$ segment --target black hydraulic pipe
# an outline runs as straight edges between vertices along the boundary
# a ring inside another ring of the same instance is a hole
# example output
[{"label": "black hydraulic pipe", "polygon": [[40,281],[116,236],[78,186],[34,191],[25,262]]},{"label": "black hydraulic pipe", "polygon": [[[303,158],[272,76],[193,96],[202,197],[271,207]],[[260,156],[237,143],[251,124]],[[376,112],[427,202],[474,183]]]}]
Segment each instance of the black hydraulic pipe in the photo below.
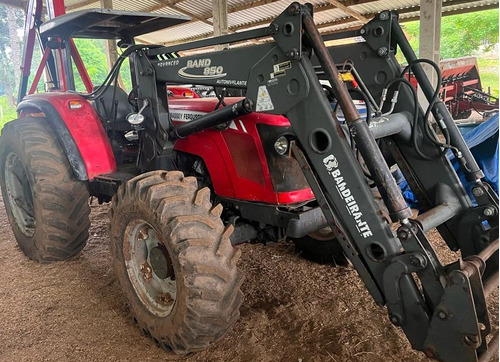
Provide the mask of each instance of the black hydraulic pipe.
[{"label": "black hydraulic pipe", "polygon": [[[432,111],[433,114],[436,119],[442,119],[446,125],[450,136],[451,144],[459,149],[466,164],[462,169],[469,181],[479,180],[485,176],[479,167],[463,138],[448,110],[443,102],[437,101]],[[429,102],[431,102],[435,90],[428,78],[421,64],[415,62],[417,58],[403,32],[396,18],[392,19],[392,33],[402,52],[409,64],[414,64],[411,68],[423,93]],[[462,161],[460,165],[464,166]]]},{"label": "black hydraulic pipe", "polygon": [[321,66],[324,71],[344,114],[348,126],[356,141],[357,146],[371,173],[380,191],[386,200],[389,211],[402,221],[408,219],[412,214],[410,209],[406,203],[398,186],[392,175],[388,166],[374,138],[371,133],[367,123],[361,118],[343,82],[340,77],[336,66],[332,59],[316,26],[311,15],[306,12],[303,17],[303,22],[304,28]]},{"label": "black hydraulic pipe", "polygon": [[197,119],[175,126],[172,131],[173,136],[177,138],[184,138],[192,134],[230,121],[237,117],[253,112],[253,102],[247,98],[231,105],[207,114]]}]

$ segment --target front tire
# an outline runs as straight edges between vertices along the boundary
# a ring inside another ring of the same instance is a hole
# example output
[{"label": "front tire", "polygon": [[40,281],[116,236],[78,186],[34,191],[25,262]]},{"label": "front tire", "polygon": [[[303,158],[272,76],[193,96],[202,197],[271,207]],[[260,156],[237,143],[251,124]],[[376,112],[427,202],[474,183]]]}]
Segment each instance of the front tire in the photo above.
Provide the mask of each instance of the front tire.
[{"label": "front tire", "polygon": [[78,253],[85,245],[88,237],[90,208],[88,204],[89,194],[85,182],[76,179],[56,135],[50,127],[46,119],[39,117],[28,117],[10,122],[3,128],[0,140],[0,180],[5,208],[15,237],[22,251],[31,259],[40,263],[65,260]]},{"label": "front tire", "polygon": [[337,266],[348,266],[349,262],[340,244],[329,227],[324,228],[319,230],[301,238],[292,239],[295,244],[295,248],[298,253],[306,259],[315,262],[323,264],[333,264]]},{"label": "front tire", "polygon": [[136,177],[121,186],[112,200],[110,231],[111,235],[111,248],[114,261],[114,268],[128,304],[135,319],[144,333],[152,338],[157,345],[180,354],[202,350],[221,337],[224,333],[239,317],[239,308],[243,300],[240,288],[243,279],[242,274],[236,265],[241,252],[232,247],[229,238],[233,226],[224,227],[220,218],[222,206],[211,207],[209,188],[198,189],[196,178],[184,177],[181,172],[153,171]]}]

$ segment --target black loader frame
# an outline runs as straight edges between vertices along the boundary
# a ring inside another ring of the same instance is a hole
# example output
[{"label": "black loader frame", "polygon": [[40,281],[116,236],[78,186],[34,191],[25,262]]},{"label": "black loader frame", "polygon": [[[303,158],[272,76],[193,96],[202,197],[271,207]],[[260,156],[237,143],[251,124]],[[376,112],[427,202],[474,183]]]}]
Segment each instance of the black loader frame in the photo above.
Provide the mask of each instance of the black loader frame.
[{"label": "black loader frame", "polygon": [[[134,95],[139,112],[148,121],[141,123],[141,151],[138,162],[139,169],[146,169],[157,160],[169,156],[176,140],[229,121],[241,115],[256,112],[284,115],[289,119],[293,133],[289,138],[292,153],[300,165],[328,223],[377,304],[386,306],[392,323],[402,328],[413,347],[438,360],[469,362],[487,358],[494,350],[485,343],[491,328],[485,300],[498,283],[498,198],[489,185],[481,181],[483,175],[444,104],[436,100],[436,92],[407,41],[399,24],[397,12],[383,12],[359,30],[321,37],[314,24],[312,6],[293,3],[268,27],[170,47],[159,46],[131,45],[122,55],[130,57]],[[217,87],[228,87],[242,90],[247,97],[234,105],[222,108],[189,122],[174,125],[170,119],[166,84],[187,84]],[[392,97],[392,105],[380,102],[379,116],[368,122],[361,118],[338,71],[339,65],[350,66],[370,96],[368,103]],[[425,114],[419,106],[414,89],[406,81],[394,56],[399,47],[430,104],[427,112],[432,114],[446,139],[444,144],[431,140]],[[383,197],[392,219],[400,224],[396,234],[391,230],[374,200],[365,175],[352,148],[353,141],[367,167],[371,178]],[[396,162],[425,211],[414,219],[390,170]],[[425,234],[433,228],[437,229],[451,250],[461,252],[461,260],[448,265],[441,264]],[[250,47],[229,49],[201,55],[180,56],[179,52],[217,45],[270,37],[271,41]],[[446,153],[453,153],[466,177],[471,183],[476,206],[466,193]],[[329,81],[332,94],[345,115],[345,126],[337,120],[320,80]],[[327,48],[324,41],[353,37],[354,43]],[[491,344],[498,344],[498,333]],[[135,113],[131,121],[141,118]]]},{"label": "black loader frame", "polygon": [[[377,304],[387,306],[391,322],[403,329],[414,348],[425,352],[427,356],[446,361],[474,361],[487,350],[486,337],[491,330],[485,297],[494,287],[498,278],[498,199],[489,186],[481,181],[483,175],[443,103],[433,101],[434,90],[399,26],[397,12],[383,12],[360,30],[321,38],[313,22],[311,6],[293,3],[269,27],[171,47],[140,48],[131,57],[138,102],[144,116],[156,120],[145,127],[151,141],[149,154],[159,157],[169,153],[175,140],[254,111],[287,115],[293,130],[292,151],[303,171],[328,222]],[[467,179],[474,182],[473,191],[478,206],[473,205],[442,148],[424,137],[424,115],[408,86],[401,87],[394,113],[368,125],[359,115],[335,65],[351,59],[374,99],[382,98],[385,84],[399,76],[401,70],[394,57],[397,47],[402,51],[432,107],[432,113],[444,132],[448,133],[451,147]],[[170,123],[165,85],[188,82],[210,86],[246,89],[246,98],[233,106],[220,109],[191,122],[174,126]],[[336,120],[318,77],[328,80],[346,119],[347,126],[393,218],[401,224],[396,237],[381,216],[343,129]],[[426,210],[414,220],[375,138],[388,150]],[[436,227],[452,251],[462,250],[462,260],[443,267],[424,233]],[[270,36],[274,40],[250,48],[237,48],[200,55],[179,57],[177,52],[198,48]],[[324,41],[344,37],[364,37],[364,42],[326,49]]]}]

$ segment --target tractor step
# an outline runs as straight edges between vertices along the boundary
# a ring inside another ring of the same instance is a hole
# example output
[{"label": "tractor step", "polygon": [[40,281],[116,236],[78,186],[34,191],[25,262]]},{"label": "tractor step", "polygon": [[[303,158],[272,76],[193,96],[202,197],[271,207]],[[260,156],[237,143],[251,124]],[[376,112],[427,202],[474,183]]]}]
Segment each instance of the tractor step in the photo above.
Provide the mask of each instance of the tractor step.
[{"label": "tractor step", "polygon": [[93,180],[88,183],[89,187],[90,195],[98,198],[99,202],[109,202],[111,198],[117,191],[119,186],[135,176],[136,175],[126,172],[119,171],[113,173],[96,176]]}]

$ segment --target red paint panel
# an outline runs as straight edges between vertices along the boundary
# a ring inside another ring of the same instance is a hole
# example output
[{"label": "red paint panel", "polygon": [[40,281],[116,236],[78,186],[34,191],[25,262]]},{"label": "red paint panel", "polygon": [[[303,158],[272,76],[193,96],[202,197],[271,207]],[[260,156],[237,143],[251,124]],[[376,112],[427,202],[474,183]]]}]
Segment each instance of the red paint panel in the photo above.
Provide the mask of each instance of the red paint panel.
[{"label": "red paint panel", "polygon": [[[111,173],[116,171],[116,162],[111,147],[104,129],[95,111],[89,102],[82,97],[74,94],[55,92],[30,95],[25,99],[47,101],[58,111],[73,139],[82,157],[87,171],[89,181],[98,175]],[[69,109],[69,101],[77,101],[81,102],[82,107],[78,109]]]},{"label": "red paint panel", "polygon": [[200,96],[195,92],[194,91],[187,87],[173,86],[168,86],[167,88],[172,94],[174,96],[184,97],[192,99],[193,98],[200,98]]},{"label": "red paint panel", "polygon": [[476,65],[465,65],[467,66],[456,67],[445,69],[441,71],[443,80],[449,77],[451,77],[462,76],[474,70],[475,66]]},{"label": "red paint panel", "polygon": [[223,196],[231,198],[235,198],[233,186],[233,178],[235,174],[231,168],[231,165],[225,162],[230,156],[228,150],[219,146],[223,140],[220,135],[213,131],[204,131],[189,136],[186,138],[177,140],[173,149],[199,156],[203,159],[212,179],[214,190],[217,195]]},{"label": "red paint panel", "polygon": [[236,171],[239,177],[247,179],[259,184],[264,185],[266,184],[261,163],[259,158],[255,157],[258,153],[254,138],[251,135],[239,132],[222,132],[222,135],[228,147],[234,166],[235,164]]},{"label": "red paint panel", "polygon": [[290,204],[302,202],[314,199],[314,195],[311,189],[307,188],[305,189],[287,192],[282,192],[278,193],[278,203],[281,204]]},{"label": "red paint panel", "polygon": [[[272,182],[266,158],[257,128],[257,124],[262,123],[277,126],[287,127],[291,125],[285,117],[258,113],[253,113],[235,119],[227,130],[221,131],[210,129],[193,134],[184,139],[177,140],[174,147],[177,150],[200,156],[204,161],[209,171],[216,194],[223,197],[274,204],[292,204],[315,199],[310,188],[288,192],[275,192]],[[207,113],[212,112],[219,101],[215,98],[182,99],[174,98],[169,98],[169,107],[171,112],[188,111],[192,112]],[[242,99],[238,97],[226,97],[225,102],[228,106]]]}]

